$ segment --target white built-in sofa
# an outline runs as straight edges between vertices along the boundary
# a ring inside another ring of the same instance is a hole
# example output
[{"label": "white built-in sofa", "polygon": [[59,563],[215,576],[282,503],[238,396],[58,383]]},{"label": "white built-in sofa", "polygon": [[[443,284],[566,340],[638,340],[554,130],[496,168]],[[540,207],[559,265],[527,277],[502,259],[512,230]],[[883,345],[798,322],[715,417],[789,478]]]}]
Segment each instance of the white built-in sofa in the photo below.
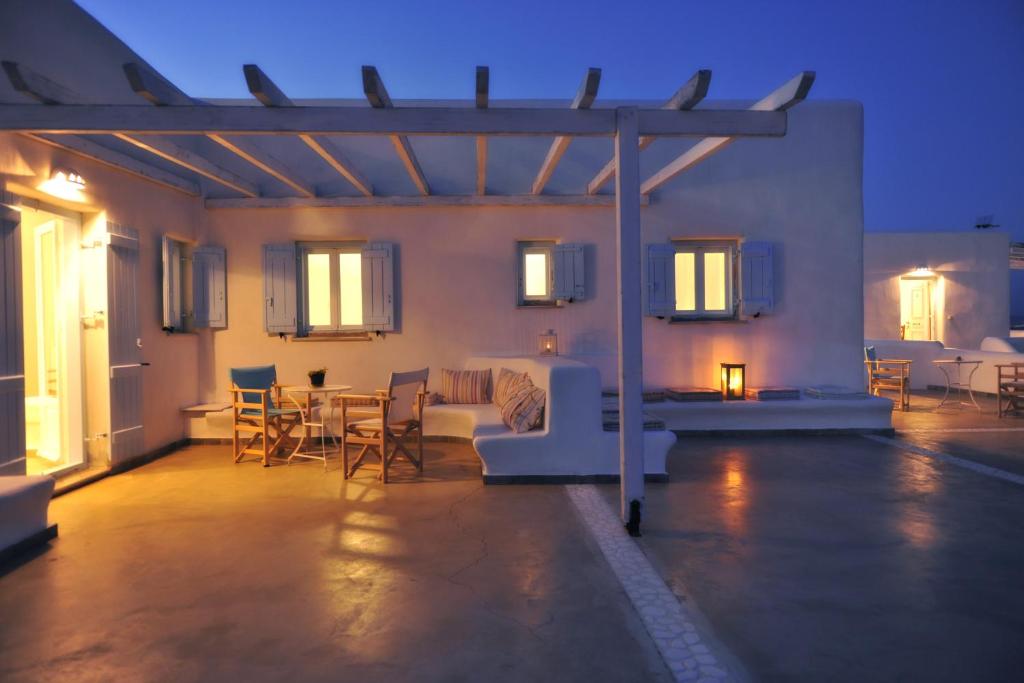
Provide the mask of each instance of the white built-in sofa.
[{"label": "white built-in sofa", "polygon": [[56,525],[48,524],[48,506],[54,490],[54,481],[50,476],[32,475],[30,476],[0,476],[0,559],[4,559],[32,546],[44,543],[56,536]]},{"label": "white built-in sofa", "polygon": [[[424,412],[424,434],[429,437],[452,437],[471,441],[482,463],[484,481],[494,483],[548,479],[599,478],[619,475],[619,433],[603,430],[600,375],[596,368],[564,357],[501,357],[479,356],[466,360],[465,369],[491,369],[492,386],[502,368],[528,373],[534,384],[547,393],[543,427],[532,431],[518,434],[506,427],[496,404],[443,404],[427,406]],[[670,430],[644,431],[644,469],[647,476],[654,479],[666,477],[666,454],[677,439]]]}]

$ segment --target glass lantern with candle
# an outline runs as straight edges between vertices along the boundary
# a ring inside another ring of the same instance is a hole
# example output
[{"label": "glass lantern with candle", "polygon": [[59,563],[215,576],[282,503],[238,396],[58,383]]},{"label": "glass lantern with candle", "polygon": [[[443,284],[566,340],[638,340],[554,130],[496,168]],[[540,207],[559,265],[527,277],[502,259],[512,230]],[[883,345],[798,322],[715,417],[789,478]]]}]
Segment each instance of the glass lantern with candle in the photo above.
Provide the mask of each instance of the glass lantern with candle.
[{"label": "glass lantern with candle", "polygon": [[558,355],[557,336],[553,329],[539,335],[539,354],[542,356],[554,356]]},{"label": "glass lantern with candle", "polygon": [[745,364],[721,363],[721,389],[723,400],[745,400]]}]

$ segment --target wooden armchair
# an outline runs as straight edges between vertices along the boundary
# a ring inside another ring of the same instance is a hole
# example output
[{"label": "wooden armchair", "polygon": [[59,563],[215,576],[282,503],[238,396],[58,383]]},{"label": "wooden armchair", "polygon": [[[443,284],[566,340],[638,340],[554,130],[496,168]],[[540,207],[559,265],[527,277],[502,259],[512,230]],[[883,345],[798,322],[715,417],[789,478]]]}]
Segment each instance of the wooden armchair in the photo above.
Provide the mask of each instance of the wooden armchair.
[{"label": "wooden armchair", "polygon": [[1000,418],[1006,415],[1020,415],[1024,409],[1024,363],[1019,362],[1007,364],[996,364],[998,393],[997,398],[997,413]]},{"label": "wooden armchair", "polygon": [[[336,397],[340,404],[342,465],[344,479],[350,478],[362,464],[367,455],[372,454],[380,460],[380,481],[388,483],[388,470],[399,453],[416,467],[419,472],[423,472],[423,440],[422,417],[428,374],[428,368],[420,370],[390,374],[388,389],[378,390],[372,395],[343,394]],[[348,445],[362,446],[354,462],[349,468]],[[414,439],[416,450],[415,456],[408,448]]]},{"label": "wooden armchair", "polygon": [[[259,455],[265,468],[269,465],[269,458],[276,453],[290,433],[302,420],[301,409],[282,406],[280,386],[276,383],[276,365],[236,368],[230,370],[232,385],[231,389],[233,458],[235,463],[240,462],[246,454]],[[239,434],[245,435],[240,439]]]},{"label": "wooden armchair", "polygon": [[900,410],[908,411],[910,407],[910,372],[912,361],[900,359],[882,359],[878,358],[874,347],[865,347],[865,362],[868,378],[868,393],[877,396],[883,391],[898,392]]}]

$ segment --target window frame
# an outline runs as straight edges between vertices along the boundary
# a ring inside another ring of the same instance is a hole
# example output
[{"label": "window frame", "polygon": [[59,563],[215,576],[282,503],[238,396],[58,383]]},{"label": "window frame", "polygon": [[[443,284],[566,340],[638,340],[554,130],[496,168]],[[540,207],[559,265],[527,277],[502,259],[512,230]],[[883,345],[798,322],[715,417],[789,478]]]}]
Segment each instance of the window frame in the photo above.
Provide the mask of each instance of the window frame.
[{"label": "window frame", "polygon": [[[676,295],[676,308],[671,317],[671,321],[728,320],[733,320],[737,318],[739,308],[736,294],[738,290],[737,284],[739,244],[738,240],[719,239],[689,239],[683,238],[671,240],[674,248],[673,265],[674,282],[678,292],[679,274],[675,269],[675,255],[682,253],[694,253],[694,300],[695,308],[691,311],[680,310],[678,297]],[[705,255],[711,253],[725,253],[725,309],[721,311],[709,311],[705,309]]]},{"label": "window frame", "polygon": [[[517,285],[516,301],[518,307],[554,307],[559,305],[559,301],[555,297],[554,252],[558,242],[554,240],[517,240],[516,259]],[[525,268],[527,255],[541,253],[546,257],[547,296],[530,295],[526,295]]]},{"label": "window frame", "polygon": [[[297,285],[300,289],[299,296],[301,304],[301,321],[300,334],[304,336],[321,336],[342,335],[365,331],[365,311],[361,321],[358,325],[345,325],[341,323],[342,316],[341,305],[341,272],[339,255],[344,254],[359,254],[361,259],[362,251],[366,245],[366,241],[307,241],[296,243],[298,258]],[[308,255],[325,254],[329,255],[330,305],[331,325],[310,325],[308,267]],[[360,279],[360,301],[363,297],[362,279]]]}]

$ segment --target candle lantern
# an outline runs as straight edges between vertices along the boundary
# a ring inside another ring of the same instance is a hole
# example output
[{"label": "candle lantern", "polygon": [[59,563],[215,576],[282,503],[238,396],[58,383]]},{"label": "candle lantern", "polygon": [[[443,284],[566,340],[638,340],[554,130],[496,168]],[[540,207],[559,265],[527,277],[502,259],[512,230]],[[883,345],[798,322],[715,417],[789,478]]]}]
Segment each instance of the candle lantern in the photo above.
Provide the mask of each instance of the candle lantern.
[{"label": "candle lantern", "polygon": [[723,400],[745,400],[745,364],[721,363],[721,389]]},{"label": "candle lantern", "polygon": [[553,356],[558,355],[557,336],[553,329],[539,335],[539,354],[543,356]]}]

